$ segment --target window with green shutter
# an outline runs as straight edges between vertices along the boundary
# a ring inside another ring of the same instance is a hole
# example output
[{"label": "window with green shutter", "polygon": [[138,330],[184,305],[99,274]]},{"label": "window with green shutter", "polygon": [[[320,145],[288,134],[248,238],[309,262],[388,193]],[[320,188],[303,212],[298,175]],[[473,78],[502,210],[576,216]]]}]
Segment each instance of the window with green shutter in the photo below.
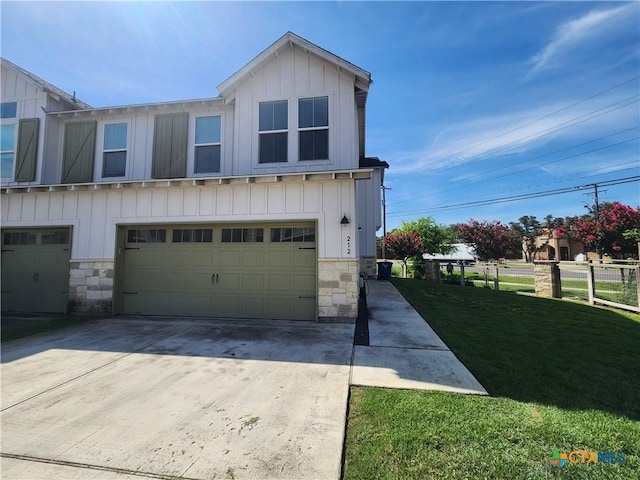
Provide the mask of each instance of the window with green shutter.
[{"label": "window with green shutter", "polygon": [[188,113],[176,113],[174,114],[162,114],[155,117],[154,137],[153,144],[153,159],[152,178],[186,178],[187,139],[188,129]]},{"label": "window with green shutter", "polygon": [[31,119],[21,119],[19,123],[19,132],[17,150],[17,159],[15,175],[15,181],[20,182],[27,182],[34,181],[36,176],[37,154],[39,127],[39,118],[33,118]]},{"label": "window with green shutter", "polygon": [[63,164],[63,169],[61,183],[88,183],[93,181],[93,172],[95,156],[95,147],[96,125],[95,121],[89,122],[76,122],[67,124],[65,130]]}]

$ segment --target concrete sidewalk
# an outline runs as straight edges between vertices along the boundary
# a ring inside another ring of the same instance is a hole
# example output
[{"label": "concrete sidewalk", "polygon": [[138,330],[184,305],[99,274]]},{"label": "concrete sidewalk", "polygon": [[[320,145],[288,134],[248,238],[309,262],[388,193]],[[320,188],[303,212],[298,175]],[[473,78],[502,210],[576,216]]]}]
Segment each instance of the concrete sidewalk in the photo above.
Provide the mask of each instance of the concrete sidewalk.
[{"label": "concrete sidewalk", "polygon": [[424,390],[437,390],[469,394],[488,394],[484,388],[458,359],[418,313],[400,294],[390,281],[369,280],[367,302],[369,317],[369,346],[356,345],[351,374],[351,385]]}]

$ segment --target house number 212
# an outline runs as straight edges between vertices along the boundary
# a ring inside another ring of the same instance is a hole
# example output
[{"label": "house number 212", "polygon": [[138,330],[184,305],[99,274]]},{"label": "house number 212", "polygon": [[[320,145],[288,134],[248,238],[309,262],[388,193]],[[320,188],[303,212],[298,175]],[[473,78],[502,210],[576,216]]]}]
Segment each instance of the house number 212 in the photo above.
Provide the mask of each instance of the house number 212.
[{"label": "house number 212", "polygon": [[351,236],[347,236],[346,239],[347,255],[350,255],[351,253]]}]

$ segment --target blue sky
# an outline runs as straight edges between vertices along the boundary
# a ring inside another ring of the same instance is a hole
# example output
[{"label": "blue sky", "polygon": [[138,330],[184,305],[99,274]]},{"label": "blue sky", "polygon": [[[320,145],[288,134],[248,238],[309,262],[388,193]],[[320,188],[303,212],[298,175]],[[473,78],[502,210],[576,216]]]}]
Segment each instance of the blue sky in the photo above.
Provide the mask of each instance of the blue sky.
[{"label": "blue sky", "polygon": [[[640,175],[640,2],[593,2],[229,2],[1,2],[1,55],[96,107],[217,96],[216,86],[289,30],[373,73],[367,108],[367,154],[388,161],[391,167],[386,175],[388,230],[402,221],[430,215],[443,224],[463,222],[472,218],[510,222],[523,215],[560,216],[586,213],[584,205],[592,202],[593,188],[560,195],[475,206],[473,202],[547,191]],[[600,201],[619,201],[636,207],[640,202],[639,182],[600,187]]]}]

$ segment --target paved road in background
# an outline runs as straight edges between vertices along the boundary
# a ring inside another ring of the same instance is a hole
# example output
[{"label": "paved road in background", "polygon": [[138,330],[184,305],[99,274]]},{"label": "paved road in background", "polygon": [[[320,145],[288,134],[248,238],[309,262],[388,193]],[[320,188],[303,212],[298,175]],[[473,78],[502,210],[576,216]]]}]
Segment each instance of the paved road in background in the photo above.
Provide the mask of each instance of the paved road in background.
[{"label": "paved road in background", "polygon": [[[586,266],[580,265],[560,264],[561,277],[564,279],[583,280],[587,280]],[[621,282],[621,269],[615,268],[608,268],[604,269],[596,268],[595,273],[595,277],[596,281],[612,281]],[[499,275],[517,276],[528,277],[533,277],[534,273],[532,267],[505,266],[500,266]],[[492,275],[494,271],[494,265],[487,266],[476,265],[472,266],[465,266],[465,272],[475,272],[483,275],[485,268],[489,268],[489,274]],[[455,271],[459,273],[459,268],[456,264]],[[442,267],[445,268],[447,264],[443,264]]]}]

